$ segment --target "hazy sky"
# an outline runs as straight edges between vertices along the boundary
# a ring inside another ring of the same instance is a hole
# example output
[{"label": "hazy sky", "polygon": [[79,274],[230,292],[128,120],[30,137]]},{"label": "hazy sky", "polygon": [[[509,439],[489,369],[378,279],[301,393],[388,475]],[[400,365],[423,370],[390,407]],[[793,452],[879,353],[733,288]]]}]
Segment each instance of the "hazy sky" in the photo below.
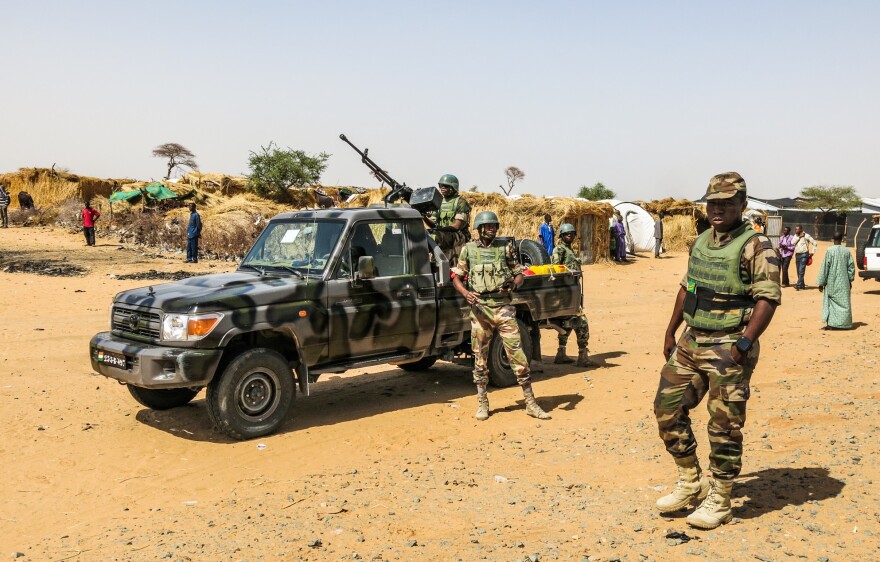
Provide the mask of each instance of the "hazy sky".
[{"label": "hazy sky", "polygon": [[699,198],[712,174],[734,170],[745,176],[751,194],[758,197],[794,196],[804,186],[820,184],[854,185],[863,197],[880,197],[880,181],[874,172],[880,128],[880,1],[711,2],[413,1],[237,2],[207,1],[18,2],[0,0],[0,171],[55,164],[81,174],[102,177],[162,178],[165,167],[150,151],[162,142],[180,142],[195,152],[202,171],[246,174],[249,151],[271,142],[312,153],[331,152],[323,184],[376,185],[355,153],[337,138],[343,132],[400,181],[416,186],[434,184],[442,173],[456,173],[464,187],[496,192],[506,166],[517,165],[527,174],[518,193],[573,195],[581,185],[602,181],[623,199]]}]

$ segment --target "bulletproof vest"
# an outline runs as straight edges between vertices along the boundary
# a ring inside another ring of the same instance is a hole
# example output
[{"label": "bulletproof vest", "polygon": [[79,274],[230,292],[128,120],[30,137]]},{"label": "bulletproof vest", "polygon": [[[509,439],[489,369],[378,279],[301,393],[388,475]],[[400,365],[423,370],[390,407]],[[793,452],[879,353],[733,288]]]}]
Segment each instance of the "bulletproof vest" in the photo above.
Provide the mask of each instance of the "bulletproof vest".
[{"label": "bulletproof vest", "polygon": [[436,225],[439,227],[449,226],[453,224],[454,220],[455,212],[459,197],[457,196],[452,198],[443,200],[439,210],[439,217]]},{"label": "bulletproof vest", "polygon": [[468,283],[473,291],[480,293],[490,293],[499,291],[504,283],[511,278],[511,272],[507,265],[506,258],[506,242],[494,240],[489,247],[479,247],[474,243],[466,243],[468,258]]},{"label": "bulletproof vest", "polygon": [[573,250],[563,242],[560,242],[558,246],[554,250],[554,254],[558,255],[559,264],[564,265],[567,267],[575,269],[579,269],[581,265],[581,261]]},{"label": "bulletproof vest", "polygon": [[740,270],[741,256],[746,243],[758,234],[746,224],[738,234],[726,245],[720,248],[713,248],[709,246],[712,229],[703,232],[697,239],[692,249],[688,267],[686,293],[684,307],[684,319],[687,325],[694,328],[709,330],[725,330],[735,328],[741,324],[747,310],[753,308],[756,301],[747,294],[747,286],[742,280]]}]

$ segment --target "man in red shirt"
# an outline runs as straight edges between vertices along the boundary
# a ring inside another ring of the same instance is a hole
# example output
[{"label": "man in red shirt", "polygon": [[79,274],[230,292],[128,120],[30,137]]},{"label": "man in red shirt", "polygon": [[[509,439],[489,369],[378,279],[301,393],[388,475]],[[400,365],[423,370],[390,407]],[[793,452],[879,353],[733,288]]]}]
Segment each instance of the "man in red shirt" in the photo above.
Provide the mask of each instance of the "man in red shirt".
[{"label": "man in red shirt", "polygon": [[81,216],[83,224],[83,231],[88,246],[95,246],[95,222],[100,216],[100,212],[92,208],[88,200],[81,212]]}]

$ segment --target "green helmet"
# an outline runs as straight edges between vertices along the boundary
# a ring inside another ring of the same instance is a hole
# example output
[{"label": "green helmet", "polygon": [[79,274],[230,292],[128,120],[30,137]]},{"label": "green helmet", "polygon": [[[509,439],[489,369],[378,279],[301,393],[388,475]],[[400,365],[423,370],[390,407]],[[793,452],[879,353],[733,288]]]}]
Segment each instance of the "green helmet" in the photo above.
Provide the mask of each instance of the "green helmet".
[{"label": "green helmet", "polygon": [[457,177],[451,174],[444,174],[438,182],[438,186],[447,186],[451,188],[457,192],[459,189],[459,181]]},{"label": "green helmet", "polygon": [[562,224],[559,230],[559,234],[560,236],[567,233],[576,233],[576,229],[575,229],[574,225],[573,225],[569,223],[566,223]]},{"label": "green helmet", "polygon": [[474,222],[474,230],[485,224],[501,224],[495,212],[491,211],[482,211],[476,215]]}]

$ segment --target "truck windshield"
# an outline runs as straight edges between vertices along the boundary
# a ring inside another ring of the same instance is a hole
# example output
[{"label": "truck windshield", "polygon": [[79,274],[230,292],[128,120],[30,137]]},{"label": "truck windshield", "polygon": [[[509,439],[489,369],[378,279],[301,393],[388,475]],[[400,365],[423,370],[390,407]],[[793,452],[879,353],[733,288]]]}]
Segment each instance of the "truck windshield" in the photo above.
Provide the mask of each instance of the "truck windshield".
[{"label": "truck windshield", "polygon": [[270,223],[240,265],[261,268],[295,269],[305,274],[321,275],[326,268],[331,254],[345,225],[345,221],[304,219],[297,219]]}]

